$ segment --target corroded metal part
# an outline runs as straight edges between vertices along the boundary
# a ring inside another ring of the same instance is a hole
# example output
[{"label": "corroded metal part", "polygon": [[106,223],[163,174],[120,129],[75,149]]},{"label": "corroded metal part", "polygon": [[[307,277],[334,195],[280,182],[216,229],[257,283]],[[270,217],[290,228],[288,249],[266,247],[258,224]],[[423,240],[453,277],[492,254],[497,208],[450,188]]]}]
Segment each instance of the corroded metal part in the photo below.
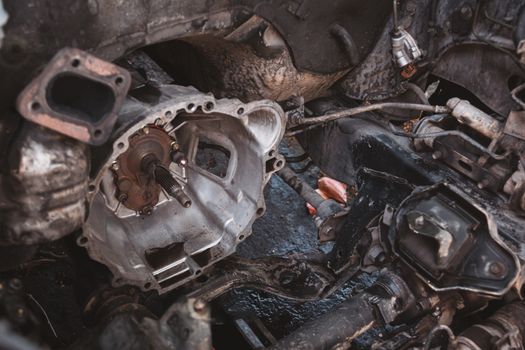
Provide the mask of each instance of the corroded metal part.
[{"label": "corroded metal part", "polygon": [[[114,275],[113,285],[126,283],[140,286],[144,290],[153,289],[166,292],[194,278],[206,267],[234,252],[237,244],[250,234],[253,220],[264,213],[265,207],[262,191],[271,174],[284,165],[284,160],[276,151],[285,127],[285,116],[278,104],[268,101],[259,101],[245,104],[237,100],[215,99],[194,89],[165,84],[159,88],[156,100],[150,104],[133,99],[123,107],[121,120],[128,123],[118,129],[108,157],[99,168],[90,186],[90,214],[78,243],[86,247],[91,257],[107,266]],[[173,162],[164,166],[182,186],[192,203],[188,208],[162,190],[159,194],[159,200],[148,215],[142,215],[120,203],[112,169],[116,161],[133,147],[133,135],[149,125],[156,125],[178,142],[175,148],[187,156],[185,168],[172,157]],[[227,154],[224,173],[216,172],[200,162],[203,143]]]},{"label": "corroded metal part", "polygon": [[83,142],[98,145],[102,144],[109,138],[117,117],[117,113],[128,91],[131,79],[129,72],[113,64],[95,57],[81,50],[69,48],[64,48],[58,52],[42,72],[20,94],[17,101],[17,108],[21,115],[33,122]]},{"label": "corroded metal part", "polygon": [[163,166],[167,166],[171,163],[170,154],[172,139],[163,129],[152,126],[147,126],[130,137],[130,145],[127,151],[120,155],[111,167],[115,174],[115,179],[118,190],[118,199],[125,206],[130,209],[141,212],[149,210],[158,203],[161,187],[157,182],[152,181],[151,175],[147,173],[146,169],[142,169],[142,163],[144,158],[148,156],[155,156]]},{"label": "corroded metal part", "polygon": [[4,206],[0,205],[0,232],[4,231],[0,239],[0,245],[30,245],[52,241],[60,238],[81,227],[85,218],[86,210],[85,198],[87,191],[87,183],[89,168],[88,154],[86,145],[31,123],[27,123],[12,145],[9,156],[9,174],[4,179],[1,184],[6,202]]}]

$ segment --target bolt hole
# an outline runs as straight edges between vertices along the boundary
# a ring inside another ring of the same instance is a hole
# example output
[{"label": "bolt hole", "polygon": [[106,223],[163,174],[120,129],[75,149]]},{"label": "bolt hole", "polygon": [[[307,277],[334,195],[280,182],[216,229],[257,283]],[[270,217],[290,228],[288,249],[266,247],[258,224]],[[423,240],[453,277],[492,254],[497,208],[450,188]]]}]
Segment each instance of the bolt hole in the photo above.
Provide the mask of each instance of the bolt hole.
[{"label": "bolt hole", "polygon": [[123,149],[125,145],[124,144],[123,142],[119,142],[117,145],[118,150],[119,149]]},{"label": "bolt hole", "polygon": [[120,85],[124,83],[124,81],[123,77],[119,77],[121,76],[117,77],[115,80],[115,84],[117,85]]},{"label": "bolt hole", "polygon": [[258,208],[256,212],[257,215],[261,216],[264,212],[264,208],[260,207],[262,208]]},{"label": "bolt hole", "polygon": [[31,109],[34,111],[37,111],[41,109],[41,107],[40,103],[35,101],[35,103],[34,101],[31,105]]},{"label": "bolt hole", "polygon": [[89,184],[88,187],[88,191],[90,192],[94,192],[96,190],[96,186],[93,184]]},{"label": "bolt hole", "polygon": [[102,131],[100,129],[96,129],[98,130],[95,130],[94,135],[95,138],[100,138],[102,135]]},{"label": "bolt hole", "polygon": [[275,150],[271,150],[268,154],[270,157],[274,157],[276,153]]},{"label": "bolt hole", "polygon": [[237,113],[238,115],[242,115],[244,112],[244,108],[239,108],[237,111]]},{"label": "bolt hole", "polygon": [[283,162],[282,160],[278,160],[275,164],[275,167],[278,168],[282,167],[283,166]]},{"label": "bolt hole", "polygon": [[71,62],[71,66],[76,68],[80,66],[80,60],[75,58],[75,60],[74,58]]},{"label": "bolt hole", "polygon": [[172,116],[172,112],[170,111],[166,111],[165,114],[165,116],[169,118],[170,117]]},{"label": "bolt hole", "polygon": [[148,282],[144,284],[144,289],[150,289],[152,285],[150,282]]},{"label": "bolt hole", "polygon": [[241,235],[237,238],[240,240],[244,240],[245,236],[243,235]]},{"label": "bolt hole", "polygon": [[83,236],[83,238],[82,236],[79,240],[79,244],[83,245],[87,244],[88,240],[88,238]]},{"label": "bolt hole", "polygon": [[203,272],[200,270],[196,270],[195,273],[195,275],[199,275]]},{"label": "bolt hole", "polygon": [[193,111],[195,107],[196,106],[192,103],[191,103],[187,105],[187,109],[191,111]]},{"label": "bolt hole", "polygon": [[207,102],[205,105],[205,110],[210,111],[214,108],[214,106],[213,102]]}]

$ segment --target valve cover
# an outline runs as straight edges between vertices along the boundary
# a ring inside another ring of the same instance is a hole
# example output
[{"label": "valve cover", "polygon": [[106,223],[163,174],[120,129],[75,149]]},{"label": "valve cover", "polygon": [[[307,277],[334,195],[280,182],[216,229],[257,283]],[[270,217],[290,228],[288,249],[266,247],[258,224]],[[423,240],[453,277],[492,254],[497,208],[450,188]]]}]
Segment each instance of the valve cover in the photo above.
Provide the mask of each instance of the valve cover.
[{"label": "valve cover", "polygon": [[119,116],[118,127],[104,154],[106,158],[96,167],[89,188],[90,212],[77,243],[85,247],[92,258],[106,265],[114,274],[113,285],[134,284],[145,290],[155,289],[161,293],[172,289],[196,277],[208,266],[234,252],[237,245],[250,234],[253,221],[265,212],[263,189],[272,173],[284,166],[284,158],[277,153],[277,147],[284,133],[285,117],[281,107],[270,101],[243,103],[238,100],[217,99],[192,89],[168,84],[126,101]]}]

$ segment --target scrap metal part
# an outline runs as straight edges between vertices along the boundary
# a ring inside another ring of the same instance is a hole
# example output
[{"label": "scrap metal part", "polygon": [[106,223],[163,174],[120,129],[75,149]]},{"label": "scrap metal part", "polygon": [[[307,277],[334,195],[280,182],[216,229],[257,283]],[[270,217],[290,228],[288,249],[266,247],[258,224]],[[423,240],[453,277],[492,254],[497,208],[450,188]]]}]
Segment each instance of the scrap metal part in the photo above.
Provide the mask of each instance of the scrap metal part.
[{"label": "scrap metal part", "polygon": [[78,140],[95,145],[99,145],[103,143],[110,137],[118,112],[130,86],[131,78],[129,72],[113,64],[95,57],[81,50],[70,48],[64,48],[57,53],[38,77],[37,77],[18,95],[17,108],[21,115],[33,122]]},{"label": "scrap metal part", "polygon": [[8,167],[10,172],[0,179],[1,194],[0,209],[0,246],[25,246],[49,242],[60,238],[81,227],[86,216],[86,205],[87,183],[89,168],[88,151],[86,145],[32,123],[26,123],[9,148]]},{"label": "scrap metal part", "polygon": [[[114,275],[113,284],[117,286],[126,283],[140,286],[143,290],[154,289],[162,293],[170,290],[196,277],[206,267],[234,252],[237,245],[250,234],[252,222],[266,210],[262,191],[271,174],[284,166],[284,159],[276,151],[285,129],[285,115],[277,104],[264,100],[245,104],[237,100],[215,99],[194,89],[172,85],[163,85],[155,93],[156,98],[150,103],[131,99],[124,104],[121,116],[122,125],[117,131],[107,158],[98,169],[89,189],[90,213],[78,243],[86,247],[90,256],[108,267]],[[160,191],[158,199],[150,209],[138,211],[119,195],[119,189],[115,181],[115,169],[120,169],[121,156],[134,147],[134,137],[152,128],[158,128],[171,137],[175,149],[183,153],[187,160],[183,169],[174,161],[163,166],[192,201],[188,204],[175,199],[166,191]],[[217,155],[208,159],[207,150]],[[214,165],[224,168],[219,172]]]}]

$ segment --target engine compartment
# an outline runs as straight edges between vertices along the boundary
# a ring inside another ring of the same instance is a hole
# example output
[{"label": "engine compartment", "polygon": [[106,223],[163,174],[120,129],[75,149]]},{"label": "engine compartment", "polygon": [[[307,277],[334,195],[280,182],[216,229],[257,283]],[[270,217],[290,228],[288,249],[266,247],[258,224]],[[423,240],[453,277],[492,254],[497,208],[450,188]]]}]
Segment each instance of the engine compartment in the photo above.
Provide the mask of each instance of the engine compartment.
[{"label": "engine compartment", "polygon": [[271,1],[247,0],[128,2],[70,0],[57,4],[28,0],[0,1],[0,92],[0,347],[11,349],[231,349],[524,349],[525,341],[524,303],[525,127],[525,3],[521,0],[332,1]]}]

